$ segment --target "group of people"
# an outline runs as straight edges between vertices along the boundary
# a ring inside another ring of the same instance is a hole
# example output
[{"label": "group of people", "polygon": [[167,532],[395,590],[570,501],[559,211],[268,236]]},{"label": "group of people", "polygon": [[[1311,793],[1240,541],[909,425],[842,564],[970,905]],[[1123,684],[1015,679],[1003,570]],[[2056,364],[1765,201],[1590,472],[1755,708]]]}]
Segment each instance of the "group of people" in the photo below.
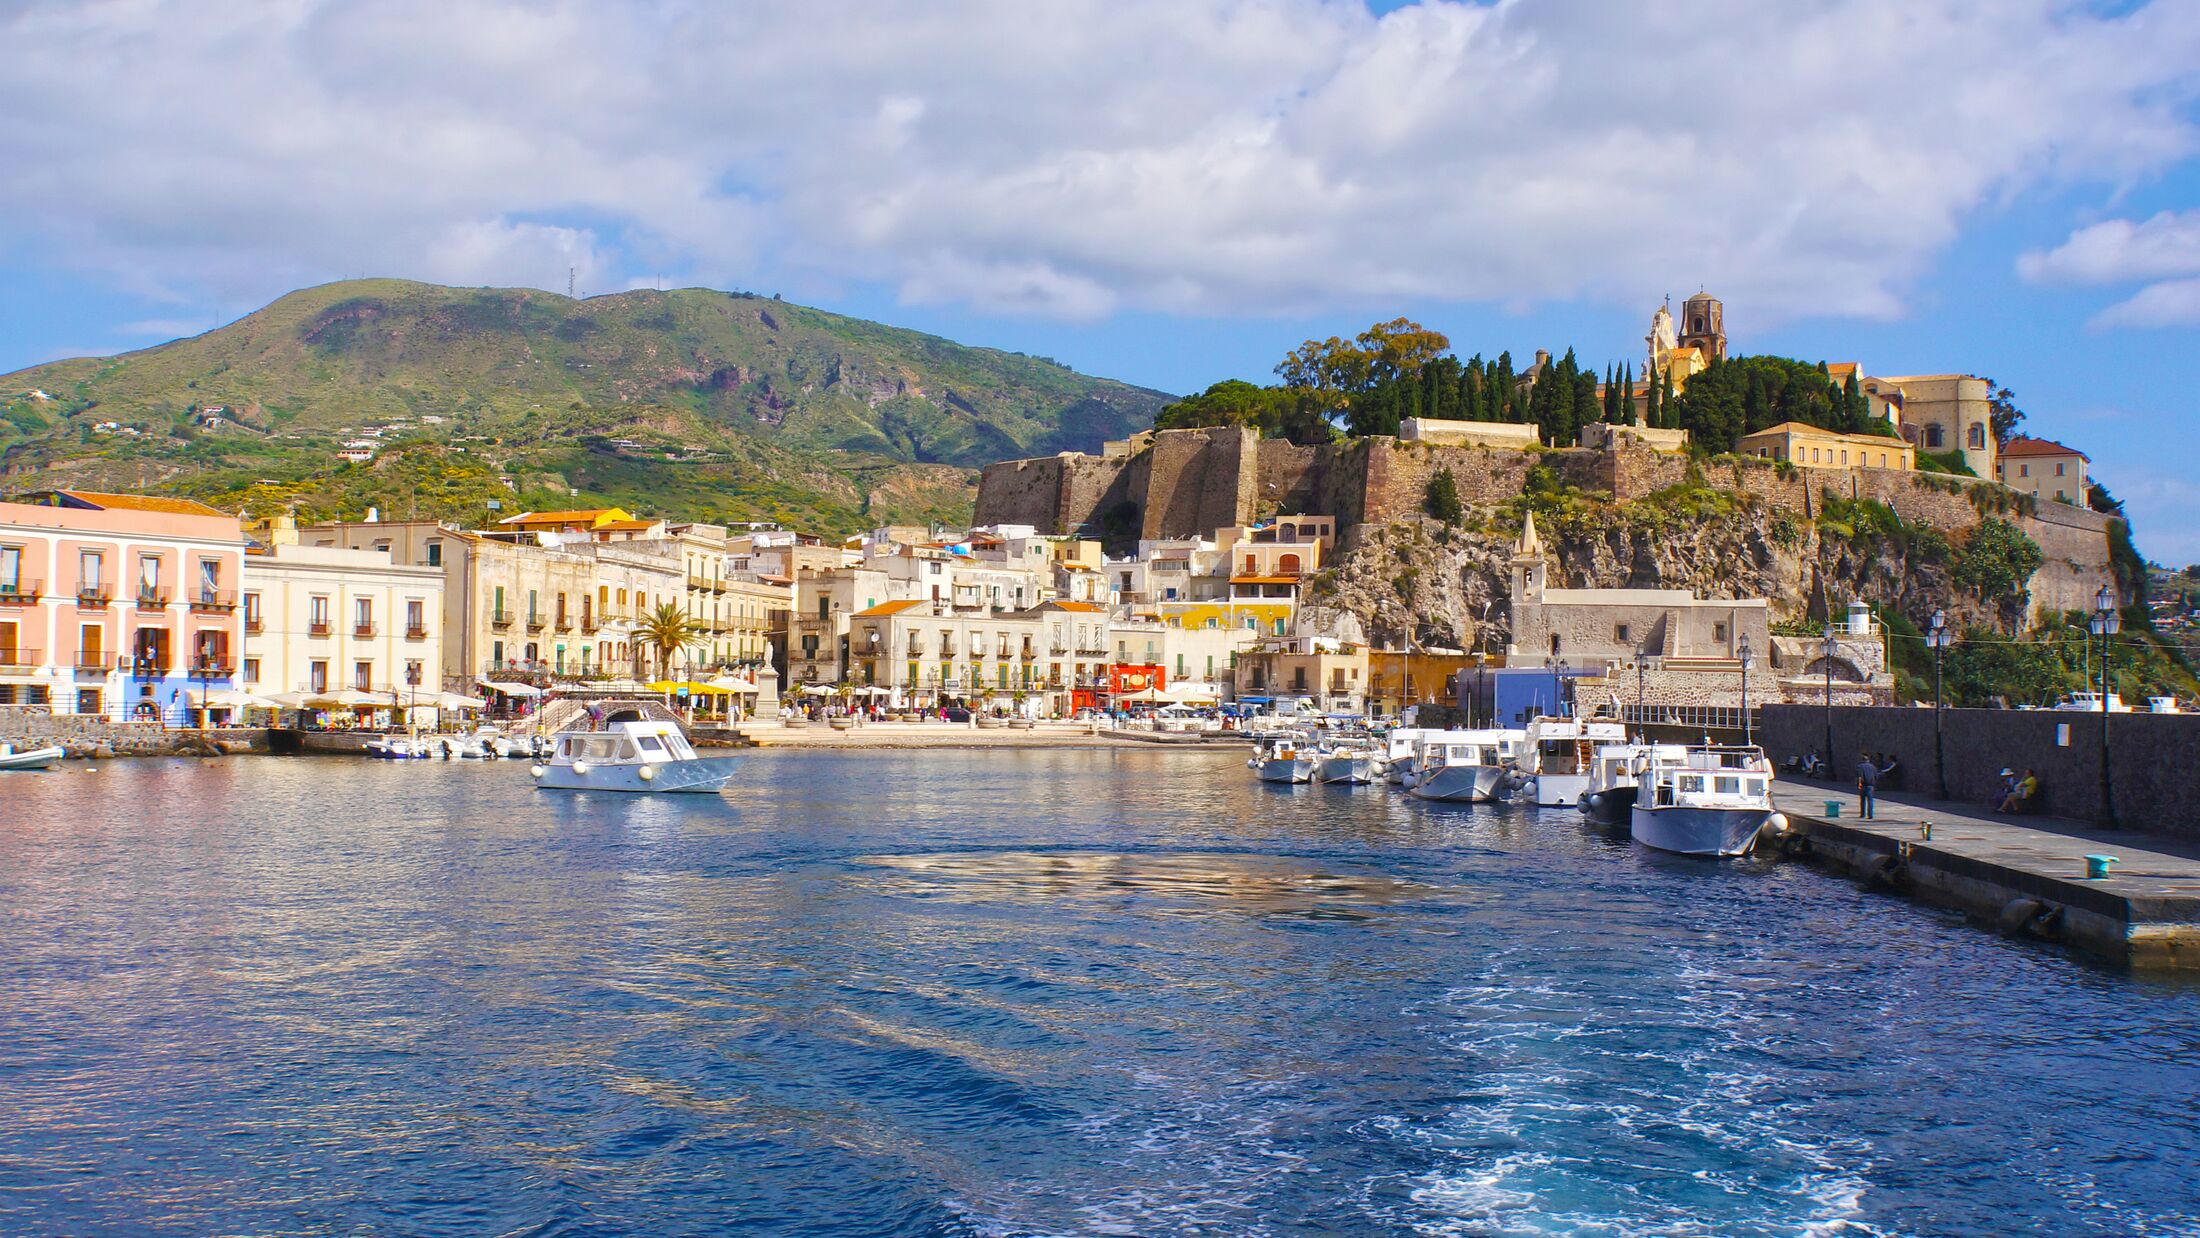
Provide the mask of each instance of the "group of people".
[{"label": "group of people", "polygon": [[2022,812],[2038,793],[2040,782],[2032,768],[2026,768],[2020,778],[2009,768],[2005,767],[2000,772],[2002,787],[1995,808],[1996,813],[2010,814]]}]

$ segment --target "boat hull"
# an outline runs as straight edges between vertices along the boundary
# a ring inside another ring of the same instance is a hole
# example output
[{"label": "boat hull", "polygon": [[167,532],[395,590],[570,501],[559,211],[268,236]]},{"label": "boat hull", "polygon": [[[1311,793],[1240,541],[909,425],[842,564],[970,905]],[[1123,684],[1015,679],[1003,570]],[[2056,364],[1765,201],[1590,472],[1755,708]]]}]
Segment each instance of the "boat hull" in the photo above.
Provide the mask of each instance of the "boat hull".
[{"label": "boat hull", "polygon": [[[589,765],[583,773],[571,765],[546,765],[535,781],[539,789],[633,793],[715,793],[723,789],[735,774],[737,759],[720,757],[668,762],[646,766],[633,764]],[[644,769],[655,771],[650,779],[641,776]]]},{"label": "boat hull", "polygon": [[1506,777],[1506,770],[1497,766],[1476,765],[1472,766],[1446,766],[1423,774],[1411,789],[1411,794],[1424,799],[1454,802],[1486,802],[1496,799]]},{"label": "boat hull", "polygon": [[11,770],[45,770],[64,757],[65,749],[56,746],[18,752],[12,752],[0,756],[0,771]]},{"label": "boat hull", "polygon": [[1329,784],[1364,785],[1373,782],[1376,777],[1374,758],[1365,755],[1328,756],[1321,760],[1314,781]]},{"label": "boat hull", "polygon": [[1607,825],[1626,825],[1630,823],[1638,787],[1623,784],[1594,792],[1584,792],[1579,802],[1580,809],[1590,820]]},{"label": "boat hull", "polygon": [[1654,849],[1691,856],[1730,857],[1747,854],[1772,814],[1770,808],[1647,807],[1637,804],[1632,808],[1630,833],[1634,841]]},{"label": "boat hull", "polygon": [[1314,763],[1310,758],[1270,758],[1259,761],[1255,769],[1260,781],[1281,784],[1298,784],[1313,781]]},{"label": "boat hull", "polygon": [[1538,806],[1567,807],[1576,806],[1587,790],[1590,780],[1588,774],[1538,774],[1534,780],[1534,801]]}]

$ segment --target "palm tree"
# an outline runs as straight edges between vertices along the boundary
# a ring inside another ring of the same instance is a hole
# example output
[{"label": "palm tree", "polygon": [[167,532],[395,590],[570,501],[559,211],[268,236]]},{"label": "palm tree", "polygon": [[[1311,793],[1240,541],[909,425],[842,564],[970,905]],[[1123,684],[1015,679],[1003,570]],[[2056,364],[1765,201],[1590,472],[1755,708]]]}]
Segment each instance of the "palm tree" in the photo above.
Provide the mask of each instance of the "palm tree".
[{"label": "palm tree", "polygon": [[636,634],[643,646],[657,650],[661,678],[670,679],[670,658],[676,652],[696,642],[700,634],[693,620],[675,602],[664,602],[644,616]]}]

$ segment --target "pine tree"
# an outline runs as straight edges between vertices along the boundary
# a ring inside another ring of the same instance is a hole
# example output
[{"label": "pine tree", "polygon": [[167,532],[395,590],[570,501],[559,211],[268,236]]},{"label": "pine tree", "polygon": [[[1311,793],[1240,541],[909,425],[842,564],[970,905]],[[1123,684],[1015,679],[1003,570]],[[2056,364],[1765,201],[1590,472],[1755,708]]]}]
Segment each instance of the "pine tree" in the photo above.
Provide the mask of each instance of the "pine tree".
[{"label": "pine tree", "polygon": [[1646,425],[1655,428],[1665,428],[1660,396],[1660,385],[1653,377],[1648,387]]}]

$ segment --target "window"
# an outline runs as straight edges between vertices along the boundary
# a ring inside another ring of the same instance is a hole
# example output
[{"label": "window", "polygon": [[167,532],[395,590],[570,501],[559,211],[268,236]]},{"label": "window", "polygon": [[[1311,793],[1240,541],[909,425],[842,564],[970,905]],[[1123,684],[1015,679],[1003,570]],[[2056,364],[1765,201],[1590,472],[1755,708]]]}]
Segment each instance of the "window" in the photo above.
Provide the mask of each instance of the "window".
[{"label": "window", "polygon": [[1969,447],[1973,450],[1982,450],[1985,445],[1985,427],[1979,423],[1973,423],[1969,429]]},{"label": "window", "polygon": [[1713,626],[1713,642],[1724,643],[1727,638],[1727,624],[1723,622],[1715,622]]},{"label": "window", "polygon": [[261,658],[245,658],[243,662],[243,679],[249,683],[257,683],[261,676]]},{"label": "window", "polygon": [[95,594],[101,591],[103,571],[103,562],[101,552],[92,550],[80,551],[79,575],[80,579],[80,592],[86,594]]},{"label": "window", "polygon": [[21,548],[12,546],[0,547],[0,593],[12,594],[21,591]]},{"label": "window", "polygon": [[2065,475],[2066,467],[2066,463],[2058,461],[2055,465],[2055,475],[2059,477]]},{"label": "window", "polygon": [[243,596],[244,625],[248,631],[258,631],[262,625],[261,596],[257,593],[248,593]]},{"label": "window", "polygon": [[80,638],[77,665],[81,671],[104,671],[106,662],[104,647],[104,624],[86,624],[80,626]]},{"label": "window", "polygon": [[373,631],[373,602],[371,598],[361,597],[355,600],[355,634],[361,636],[371,635]]},{"label": "window", "polygon": [[330,596],[316,594],[309,597],[309,619],[310,635],[326,636],[330,627]]},{"label": "window", "polygon": [[373,663],[366,661],[359,661],[354,664],[353,685],[356,690],[363,692],[371,691]]},{"label": "window", "polygon": [[1945,447],[1945,436],[1943,428],[1936,424],[1926,427],[1925,437],[1927,449],[1939,449]]},{"label": "window", "polygon": [[160,574],[160,557],[155,555],[143,555],[140,559],[140,567],[138,593],[141,601],[157,600]]},{"label": "window", "polygon": [[325,693],[328,687],[328,663],[324,660],[314,660],[309,663],[309,691],[316,693]]},{"label": "window", "polygon": [[406,614],[407,630],[409,634],[425,635],[424,604],[421,599],[409,599],[406,604]]},{"label": "window", "polygon": [[442,544],[438,541],[430,540],[426,546],[426,564],[434,568],[442,565]]},{"label": "window", "polygon": [[1627,624],[1617,624],[1615,630],[1615,643],[1626,644],[1631,641],[1631,627]]},{"label": "window", "polygon": [[2019,469],[2019,477],[2029,477],[2029,464],[2020,464]]}]

